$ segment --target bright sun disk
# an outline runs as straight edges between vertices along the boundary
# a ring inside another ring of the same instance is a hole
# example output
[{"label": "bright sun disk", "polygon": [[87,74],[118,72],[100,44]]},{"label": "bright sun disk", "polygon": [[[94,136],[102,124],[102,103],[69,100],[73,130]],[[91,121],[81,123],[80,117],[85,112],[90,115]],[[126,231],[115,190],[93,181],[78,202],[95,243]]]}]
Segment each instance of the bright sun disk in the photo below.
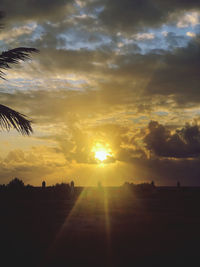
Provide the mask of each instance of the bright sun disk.
[{"label": "bright sun disk", "polygon": [[94,154],[95,159],[96,159],[103,162],[104,161],[110,156],[111,156],[111,151],[107,144],[105,145],[107,146],[102,146],[101,144],[97,143],[93,148],[92,150]]},{"label": "bright sun disk", "polygon": [[95,158],[101,161],[103,161],[107,159],[108,153],[107,152],[103,150],[98,150],[100,151],[96,151],[95,154]]}]

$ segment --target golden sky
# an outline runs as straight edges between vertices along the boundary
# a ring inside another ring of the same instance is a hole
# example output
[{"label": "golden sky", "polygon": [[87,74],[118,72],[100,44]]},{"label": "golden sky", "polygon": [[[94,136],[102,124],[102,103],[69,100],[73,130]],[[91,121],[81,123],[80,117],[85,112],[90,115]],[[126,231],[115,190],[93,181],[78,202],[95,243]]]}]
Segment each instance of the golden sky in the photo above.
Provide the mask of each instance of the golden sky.
[{"label": "golden sky", "polygon": [[16,131],[1,132],[0,145],[0,183],[6,183],[14,177],[19,177],[27,184],[40,185],[44,179],[50,185],[59,182],[69,182],[73,179],[77,185],[96,185],[100,179],[104,185],[120,185],[127,181],[136,183],[154,180],[157,185],[175,185],[178,179],[184,185],[200,185],[200,130],[198,125],[200,117],[200,89],[200,41],[199,37],[200,21],[200,5],[198,1],[130,0],[75,0],[50,1],[42,0],[22,0],[15,2],[8,0],[2,0],[0,10],[5,11],[4,27],[0,33],[0,51],[22,46],[40,49],[39,55],[33,55],[32,60],[12,67],[6,74],[6,80],[0,80],[0,91],[1,103],[29,116],[33,121],[34,134],[29,137],[20,136]]}]

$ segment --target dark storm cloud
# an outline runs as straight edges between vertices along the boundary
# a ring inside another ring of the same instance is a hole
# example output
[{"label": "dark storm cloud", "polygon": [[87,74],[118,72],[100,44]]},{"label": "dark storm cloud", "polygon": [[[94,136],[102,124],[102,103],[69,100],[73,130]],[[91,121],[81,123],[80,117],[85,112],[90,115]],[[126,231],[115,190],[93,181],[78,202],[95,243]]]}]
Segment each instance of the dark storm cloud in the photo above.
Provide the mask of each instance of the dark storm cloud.
[{"label": "dark storm cloud", "polygon": [[200,8],[200,4],[198,0],[186,1],[177,0],[173,1],[157,0],[123,0],[125,1],[117,0],[100,0],[89,4],[90,7],[94,7],[99,6],[103,7],[103,11],[100,13],[99,18],[103,26],[108,29],[112,32],[120,31],[124,32],[137,31],[147,28],[152,27],[157,27],[164,23],[170,20],[170,15],[173,14],[175,19],[175,14],[178,13]]},{"label": "dark storm cloud", "polygon": [[41,20],[48,19],[52,20],[57,19],[61,19],[67,12],[67,8],[66,10],[67,5],[73,3],[73,0],[61,0],[57,1],[53,0],[21,0],[17,1],[7,0],[1,0],[0,3],[0,8],[4,13],[5,11],[6,17],[7,19],[13,21],[13,22],[23,20]]},{"label": "dark storm cloud", "polygon": [[[25,20],[34,20],[38,22],[47,20],[52,22],[61,23],[66,18],[71,20],[71,25],[77,26],[82,29],[86,29],[89,31],[100,31],[114,33],[121,31],[125,33],[136,32],[154,27],[158,27],[167,22],[174,22],[177,18],[176,14],[183,12],[196,10],[200,8],[200,4],[198,0],[186,1],[182,1],[178,0],[174,1],[156,0],[126,0],[122,1],[118,0],[108,0],[86,1],[78,1],[83,4],[78,7],[76,1],[70,0],[61,0],[57,1],[53,0],[21,0],[17,1],[7,0],[1,0],[0,7],[7,15],[7,19],[13,23]],[[87,15],[82,17],[82,14]]]},{"label": "dark storm cloud", "polygon": [[199,103],[200,96],[199,92],[200,74],[200,46],[199,37],[189,43],[187,47],[179,48],[174,51],[163,54],[165,55],[158,56],[158,62],[159,64],[155,71],[153,76],[147,88],[148,92],[153,95],[158,95],[173,96],[174,100],[180,105],[186,105],[192,103]]},{"label": "dark storm cloud", "polygon": [[162,157],[184,158],[199,157],[200,155],[200,128],[196,125],[192,126],[188,124],[180,130],[176,130],[175,133],[172,133],[164,126],[155,121],[151,121],[148,126],[149,133],[145,136],[144,141],[148,150],[152,151],[156,155]]}]

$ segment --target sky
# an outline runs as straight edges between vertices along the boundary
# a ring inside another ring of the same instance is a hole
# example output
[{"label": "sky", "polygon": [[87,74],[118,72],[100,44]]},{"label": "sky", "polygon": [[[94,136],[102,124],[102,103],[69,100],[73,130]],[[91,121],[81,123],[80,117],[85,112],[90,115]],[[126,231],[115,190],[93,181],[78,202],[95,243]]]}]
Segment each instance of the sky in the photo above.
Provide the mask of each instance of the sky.
[{"label": "sky", "polygon": [[[4,26],[0,33],[0,49],[3,51],[17,47],[33,47],[40,50],[39,54],[34,54],[31,60],[22,62],[6,72],[6,80],[0,80],[0,103],[27,115],[33,121],[32,125],[34,132],[30,137],[22,136],[14,130],[7,132],[2,130],[0,134],[0,184],[7,183],[15,177],[22,179],[25,184],[40,185],[44,179],[48,185],[74,180],[76,185],[96,185],[99,180],[104,185],[122,185],[125,181],[138,183],[154,181],[156,185],[176,185],[177,181],[186,186],[200,185],[200,12],[200,2],[196,0],[186,1],[172,0],[62,0],[58,1],[48,0],[0,0],[0,8],[6,15],[2,22]],[[98,151],[107,152],[107,157],[103,162],[95,156]]]}]

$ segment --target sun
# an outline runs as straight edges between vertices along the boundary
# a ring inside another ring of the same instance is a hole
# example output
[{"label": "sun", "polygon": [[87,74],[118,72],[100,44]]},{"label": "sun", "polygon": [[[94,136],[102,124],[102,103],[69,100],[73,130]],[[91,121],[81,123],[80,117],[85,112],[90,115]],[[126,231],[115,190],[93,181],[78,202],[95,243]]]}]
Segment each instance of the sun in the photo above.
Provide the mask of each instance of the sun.
[{"label": "sun", "polygon": [[104,146],[98,143],[93,147],[92,151],[94,154],[95,159],[96,159],[102,162],[106,160],[110,155],[111,157],[111,151],[108,147],[108,145]]},{"label": "sun", "polygon": [[95,154],[95,158],[101,161],[102,161],[106,160],[108,155],[110,155],[104,150],[98,150],[100,151],[96,151]]}]

